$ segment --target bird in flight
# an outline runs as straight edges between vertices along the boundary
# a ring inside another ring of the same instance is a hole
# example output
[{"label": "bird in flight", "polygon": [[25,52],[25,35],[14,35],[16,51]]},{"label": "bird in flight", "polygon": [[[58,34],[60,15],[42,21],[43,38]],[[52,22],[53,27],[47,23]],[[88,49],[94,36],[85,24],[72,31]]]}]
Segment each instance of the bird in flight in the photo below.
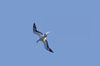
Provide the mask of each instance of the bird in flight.
[{"label": "bird in flight", "polygon": [[53,53],[54,53],[52,49],[50,47],[49,49],[48,40],[47,42],[46,38],[49,33],[50,32],[48,32],[44,34],[37,30],[36,24],[34,22],[33,27],[33,32],[39,36],[40,38],[35,42],[39,43],[37,42],[42,41],[44,43],[45,49]]}]

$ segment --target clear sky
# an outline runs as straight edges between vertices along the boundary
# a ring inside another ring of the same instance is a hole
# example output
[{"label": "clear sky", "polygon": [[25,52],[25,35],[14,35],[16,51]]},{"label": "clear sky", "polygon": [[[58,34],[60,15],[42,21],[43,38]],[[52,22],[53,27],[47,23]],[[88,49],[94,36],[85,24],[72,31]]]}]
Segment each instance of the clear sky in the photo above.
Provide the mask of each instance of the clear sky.
[{"label": "clear sky", "polygon": [[[98,0],[0,0],[0,66],[100,66],[100,1]],[[45,50],[42,42],[36,43],[36,41],[38,38],[38,36],[34,34],[32,29],[33,27],[33,23],[35,22],[37,26],[37,27],[41,32],[46,33],[48,30],[50,33],[47,38],[48,39],[49,47],[53,49],[54,53],[51,53]]]}]

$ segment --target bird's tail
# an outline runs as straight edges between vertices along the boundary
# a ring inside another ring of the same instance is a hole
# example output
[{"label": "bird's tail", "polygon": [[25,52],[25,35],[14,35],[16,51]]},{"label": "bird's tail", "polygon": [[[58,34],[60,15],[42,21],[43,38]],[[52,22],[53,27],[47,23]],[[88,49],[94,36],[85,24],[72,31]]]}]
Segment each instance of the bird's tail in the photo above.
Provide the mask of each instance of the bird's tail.
[{"label": "bird's tail", "polygon": [[38,43],[38,42],[42,40],[40,39],[39,38],[36,42]]}]

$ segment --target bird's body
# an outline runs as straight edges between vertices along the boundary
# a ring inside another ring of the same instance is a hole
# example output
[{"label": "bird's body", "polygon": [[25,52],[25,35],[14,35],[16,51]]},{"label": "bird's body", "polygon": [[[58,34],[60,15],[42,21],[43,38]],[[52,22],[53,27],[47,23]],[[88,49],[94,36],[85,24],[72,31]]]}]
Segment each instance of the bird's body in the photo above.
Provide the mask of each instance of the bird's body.
[{"label": "bird's body", "polygon": [[43,37],[39,38],[36,42],[39,43],[37,42],[41,41],[45,42],[46,38],[47,37]]},{"label": "bird's body", "polygon": [[47,38],[43,38],[44,43],[46,39]]},{"label": "bird's body", "polygon": [[39,43],[37,42],[42,41],[43,42],[46,49],[47,50],[53,53],[53,51],[50,47],[49,49],[48,40],[47,42],[46,38],[49,33],[50,32],[48,32],[44,34],[37,30],[35,23],[33,25],[33,32],[38,35],[39,35],[40,38],[35,42]]}]

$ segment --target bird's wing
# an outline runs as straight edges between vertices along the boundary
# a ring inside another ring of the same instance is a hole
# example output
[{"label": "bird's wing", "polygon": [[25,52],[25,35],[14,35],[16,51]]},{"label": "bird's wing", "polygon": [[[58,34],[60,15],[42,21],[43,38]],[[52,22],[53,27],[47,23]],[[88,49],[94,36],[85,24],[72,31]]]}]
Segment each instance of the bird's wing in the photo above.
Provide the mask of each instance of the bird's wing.
[{"label": "bird's wing", "polygon": [[47,40],[43,41],[43,42],[46,49],[47,50],[53,53],[54,53],[52,49],[50,47],[49,49],[48,41]]},{"label": "bird's wing", "polygon": [[44,34],[42,33],[41,32],[37,30],[35,23],[33,25],[33,32],[38,35],[41,36]]}]

